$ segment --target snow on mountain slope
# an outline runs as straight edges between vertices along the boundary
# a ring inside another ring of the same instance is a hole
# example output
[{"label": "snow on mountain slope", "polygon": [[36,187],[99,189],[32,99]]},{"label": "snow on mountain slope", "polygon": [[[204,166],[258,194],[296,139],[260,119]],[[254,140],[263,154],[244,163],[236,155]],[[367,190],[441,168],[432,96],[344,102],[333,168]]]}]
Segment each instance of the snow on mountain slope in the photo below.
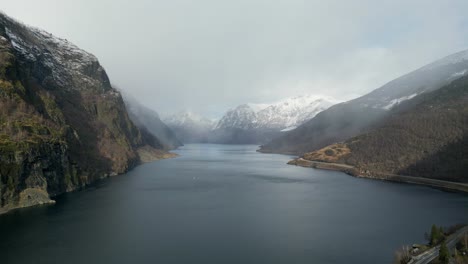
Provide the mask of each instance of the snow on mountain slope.
[{"label": "snow on mountain slope", "polygon": [[[11,18],[3,17],[14,23],[9,23],[5,28],[5,33],[11,41],[13,47],[18,51],[20,55],[32,62],[41,61],[51,72],[50,78],[63,88],[68,88],[72,87],[71,82],[75,79],[80,79],[87,84],[78,88],[85,89],[98,85],[97,79],[104,75],[104,70],[99,64],[97,58],[93,55],[79,48],[67,40],[56,37],[46,31],[33,27],[27,26]],[[109,82],[106,75],[105,81]]]},{"label": "snow on mountain slope", "polygon": [[163,119],[163,122],[167,124],[170,127],[178,127],[195,128],[193,127],[201,128],[212,129],[214,122],[206,118],[192,112],[188,111],[183,111],[178,113],[168,116]]},{"label": "snow on mountain slope", "polygon": [[390,110],[402,102],[413,98],[424,93],[432,91],[450,83],[451,82],[468,74],[468,49],[445,57],[398,78],[392,81],[364,96],[346,103],[358,104],[362,107],[367,108]]},{"label": "snow on mountain slope", "polygon": [[318,113],[339,102],[331,97],[310,95],[287,98],[276,103],[268,105],[264,104],[247,104],[241,105],[234,109],[229,110],[220,120],[215,127],[215,129],[231,129],[233,128],[246,130],[251,129],[261,129],[276,130],[280,131],[285,129],[290,130],[311,119]]},{"label": "snow on mountain slope", "polygon": [[[269,143],[262,145],[260,151],[268,152],[301,154],[319,149],[331,144],[356,136],[370,129],[396,111],[405,111],[417,105],[420,99],[429,92],[435,91],[468,74],[468,49],[445,57],[433,62],[393,80],[363,96],[331,107],[292,131],[285,132],[284,135],[275,138]],[[399,108],[403,102],[405,107]]]},{"label": "snow on mountain slope", "polygon": [[264,103],[260,104],[256,103],[257,104],[252,103],[248,103],[250,104],[246,104],[256,112],[258,112],[270,106],[270,104],[266,104]]},{"label": "snow on mountain slope", "polygon": [[309,120],[322,111],[339,102],[334,98],[323,96],[307,95],[303,96],[291,97],[273,104],[257,113],[257,127],[275,129],[281,129],[279,130],[296,127]]},{"label": "snow on mountain slope", "polygon": [[239,106],[234,109],[229,110],[218,122],[215,127],[215,129],[228,129],[235,128],[247,130],[248,129],[254,128],[257,121],[257,116],[254,110],[248,104],[244,104]]},{"label": "snow on mountain slope", "polygon": [[213,128],[214,122],[197,114],[188,111],[184,111],[166,117],[163,119],[164,123],[168,125],[175,133],[178,139],[179,139],[184,143],[192,143],[209,142],[209,135]]}]

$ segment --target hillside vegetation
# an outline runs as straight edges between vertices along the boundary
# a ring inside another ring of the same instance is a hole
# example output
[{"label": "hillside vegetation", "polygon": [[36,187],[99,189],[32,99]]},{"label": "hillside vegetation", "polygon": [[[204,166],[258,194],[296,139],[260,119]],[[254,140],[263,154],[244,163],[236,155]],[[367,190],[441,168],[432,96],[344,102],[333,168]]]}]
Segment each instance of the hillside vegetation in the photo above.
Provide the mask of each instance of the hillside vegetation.
[{"label": "hillside vegetation", "polygon": [[468,72],[468,49],[448,56],[398,78],[363,96],[347,102],[335,105],[320,113],[310,120],[296,129],[292,130],[262,146],[259,151],[266,152],[296,154],[301,155],[347,139],[359,135],[379,126],[391,114],[393,109],[397,108],[409,101],[416,102],[412,100],[423,94],[439,89]]},{"label": "hillside vegetation", "polygon": [[[303,155],[305,159],[344,163],[355,166],[363,173],[381,172],[386,173],[430,178],[462,182],[468,182],[468,77],[465,76],[438,90],[416,97],[390,112],[389,116],[377,127],[365,133],[347,140],[342,143],[329,146],[324,149]],[[335,158],[324,158],[320,154],[329,149],[335,149],[338,145],[350,150],[350,153],[343,155],[329,151],[329,155]]]}]

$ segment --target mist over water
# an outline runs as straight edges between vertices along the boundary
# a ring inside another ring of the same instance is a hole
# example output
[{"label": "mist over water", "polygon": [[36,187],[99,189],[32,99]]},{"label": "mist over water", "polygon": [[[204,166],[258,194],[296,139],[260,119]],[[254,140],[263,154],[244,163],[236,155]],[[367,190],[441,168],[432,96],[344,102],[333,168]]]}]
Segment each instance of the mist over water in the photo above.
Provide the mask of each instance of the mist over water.
[{"label": "mist over water", "polygon": [[256,153],[257,145],[188,145],[177,150],[181,157],[142,165],[127,174],[101,181],[89,189],[60,196],[56,205],[16,210],[0,217],[0,254],[5,263],[390,263],[394,252],[400,245],[424,242],[424,235],[432,224],[449,225],[468,221],[468,196],[445,192],[425,187],[354,178],[338,172],[323,171],[286,165],[290,156]]}]

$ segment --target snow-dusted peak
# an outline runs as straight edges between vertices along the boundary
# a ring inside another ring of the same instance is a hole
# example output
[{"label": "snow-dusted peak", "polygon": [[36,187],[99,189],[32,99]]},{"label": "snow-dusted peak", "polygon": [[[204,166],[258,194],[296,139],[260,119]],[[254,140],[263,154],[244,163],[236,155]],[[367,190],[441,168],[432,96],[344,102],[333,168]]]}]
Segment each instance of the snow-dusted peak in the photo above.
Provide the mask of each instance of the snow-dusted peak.
[{"label": "snow-dusted peak", "polygon": [[285,129],[291,129],[300,125],[309,120],[322,111],[339,102],[339,101],[329,96],[307,95],[302,96],[297,96],[284,99],[258,112],[257,115],[258,120],[256,125],[259,127],[284,130]]},{"label": "snow-dusted peak", "polygon": [[[63,88],[75,87],[81,89],[85,89],[88,87],[95,87],[99,83],[104,83],[103,89],[107,90],[111,88],[106,74],[95,56],[79,48],[67,40],[59,38],[43,30],[34,27],[28,26],[0,12],[0,23],[5,26],[5,32],[14,50],[26,60],[33,62],[39,62],[41,67],[43,67],[45,72],[50,71],[50,75],[46,78],[53,78],[54,82]],[[78,79],[81,85],[72,85]]]},{"label": "snow-dusted peak", "polygon": [[286,129],[292,129],[311,119],[318,113],[339,102],[339,101],[328,96],[308,95],[304,95],[287,98],[272,104],[244,104],[228,111],[217,124],[215,128],[220,129],[234,128],[239,129],[263,129],[280,131]]},{"label": "snow-dusted peak", "polygon": [[165,117],[163,120],[167,125],[172,126],[187,127],[196,126],[200,126],[210,128],[213,126],[213,121],[202,116],[198,114],[188,111],[184,111]]},{"label": "snow-dusted peak", "polygon": [[347,104],[353,104],[365,108],[379,109],[387,111],[392,109],[401,103],[417,97],[425,93],[433,91],[438,89],[461,77],[468,75],[468,50],[458,52],[433,62],[389,82],[366,95],[348,102]]},{"label": "snow-dusted peak", "polygon": [[242,104],[235,108],[228,111],[219,121],[216,125],[214,129],[227,129],[231,128],[248,129],[252,128],[256,121],[256,115],[254,110],[247,104]]}]

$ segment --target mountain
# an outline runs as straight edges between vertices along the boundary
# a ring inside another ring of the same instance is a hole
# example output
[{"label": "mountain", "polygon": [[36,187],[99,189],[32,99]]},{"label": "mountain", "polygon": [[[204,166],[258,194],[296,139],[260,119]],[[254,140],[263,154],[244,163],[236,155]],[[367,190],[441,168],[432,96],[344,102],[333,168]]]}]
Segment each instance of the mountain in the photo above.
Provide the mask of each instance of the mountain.
[{"label": "mountain", "polygon": [[298,96],[285,99],[269,106],[257,112],[257,117],[256,128],[264,128],[275,129],[283,131],[288,131],[293,129],[306,122],[311,119],[319,113],[327,109],[333,105],[340,102],[333,98],[325,96],[307,95],[303,96]]},{"label": "mountain", "polygon": [[232,109],[228,110],[223,116],[217,123],[213,129],[241,129],[246,130],[256,128],[257,118],[255,111],[248,104],[244,104]]},{"label": "mountain", "polygon": [[468,50],[453,54],[423,67],[390,82],[368,94],[356,99],[343,103],[335,105],[317,115],[308,122],[262,146],[259,151],[264,152],[299,154],[319,149],[333,143],[342,141],[362,133],[376,126],[386,118],[393,108],[420,95],[436,90],[456,79],[468,74]]},{"label": "mountain", "polygon": [[190,112],[181,112],[164,118],[164,122],[173,130],[178,138],[185,143],[213,143],[236,144],[257,144],[264,143],[280,135],[285,131],[291,130],[314,117],[318,113],[330,107],[338,101],[330,97],[322,96],[307,95],[288,98],[272,104],[243,104],[229,110],[216,122],[210,120]]},{"label": "mountain", "polygon": [[320,112],[328,108],[338,102],[334,99],[329,97],[320,96],[306,95],[287,98],[276,103],[268,105],[262,104],[263,105],[244,104],[228,111],[217,123],[212,133],[211,140],[218,143],[243,144],[253,144],[264,143],[269,140],[282,134],[282,132],[291,130],[312,118]]},{"label": "mountain", "polygon": [[365,133],[344,141],[304,155],[304,159],[345,164],[355,166],[358,175],[372,177],[381,174],[396,174],[459,182],[468,182],[468,76],[464,76],[435,91],[425,93],[405,102],[391,110],[384,122]]},{"label": "mountain", "polygon": [[181,140],[183,144],[184,143],[203,143],[209,141],[209,136],[214,125],[214,122],[208,119],[194,113],[186,111],[171,115],[162,119],[174,132],[177,138]]},{"label": "mountain", "polygon": [[128,115],[120,93],[110,85],[109,77],[94,55],[80,49],[71,43],[38,29],[26,26],[0,13],[0,211],[51,202],[50,197],[83,187],[98,179],[125,172],[143,160],[165,154],[159,150],[162,146],[158,139],[145,131],[140,131],[131,121]]},{"label": "mountain", "polygon": [[137,127],[141,130],[146,130],[150,133],[157,137],[161,142],[165,149],[171,150],[183,145],[180,140],[176,137],[175,133],[161,120],[157,112],[144,106],[131,96],[123,93],[123,98],[129,114],[130,118]]}]

